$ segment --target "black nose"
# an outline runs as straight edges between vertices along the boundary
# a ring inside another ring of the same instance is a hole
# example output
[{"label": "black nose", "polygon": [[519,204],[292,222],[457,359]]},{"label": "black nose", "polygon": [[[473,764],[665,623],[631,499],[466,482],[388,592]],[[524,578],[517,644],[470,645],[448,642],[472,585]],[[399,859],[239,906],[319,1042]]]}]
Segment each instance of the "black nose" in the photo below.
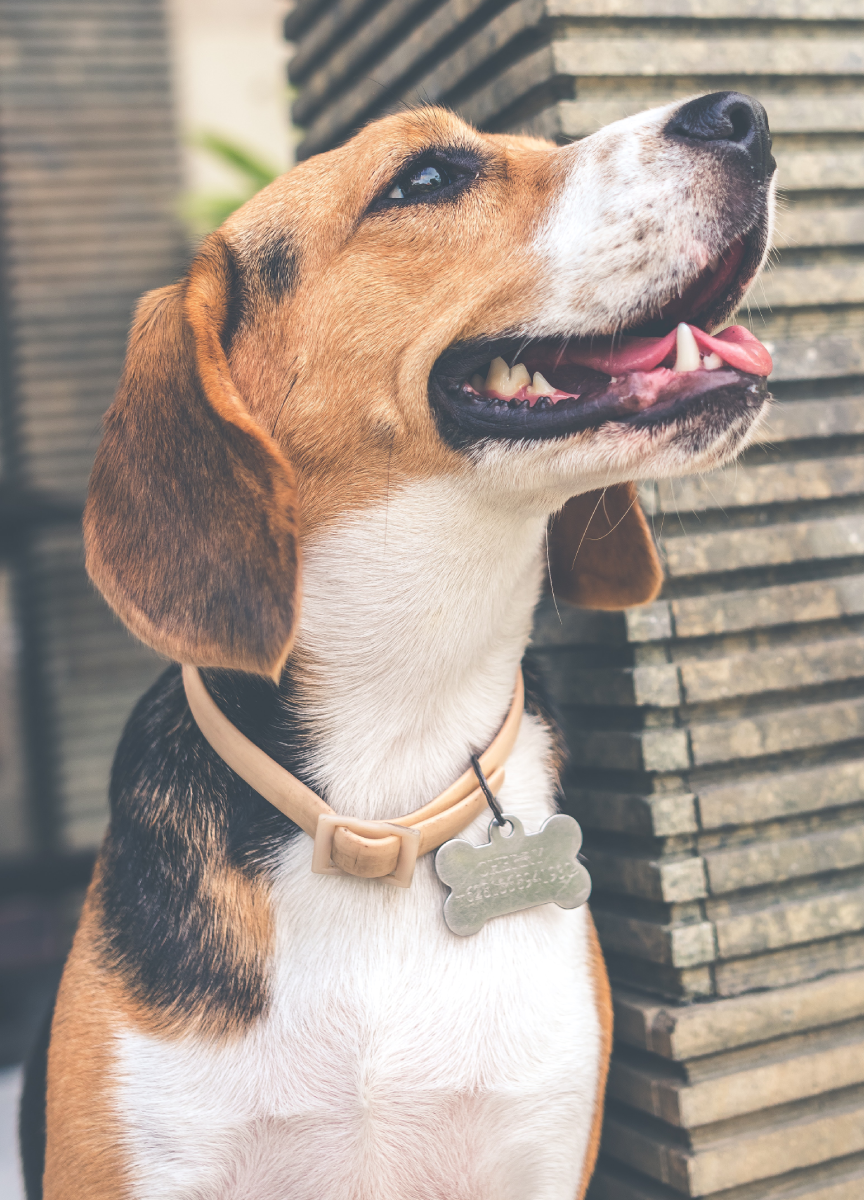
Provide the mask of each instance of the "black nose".
[{"label": "black nose", "polygon": [[760,103],[747,95],[736,92],[719,92],[700,97],[683,105],[665,128],[667,135],[701,144],[721,152],[746,156],[746,162],[758,180],[763,181],[775,171],[776,164],[771,152],[772,143],[766,112]]}]

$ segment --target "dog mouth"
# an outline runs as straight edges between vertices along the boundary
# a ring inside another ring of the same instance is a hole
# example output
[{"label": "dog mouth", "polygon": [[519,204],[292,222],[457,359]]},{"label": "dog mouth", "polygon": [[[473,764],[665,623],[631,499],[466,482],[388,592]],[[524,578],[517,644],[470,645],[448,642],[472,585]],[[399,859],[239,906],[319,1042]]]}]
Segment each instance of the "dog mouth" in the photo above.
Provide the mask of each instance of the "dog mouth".
[{"label": "dog mouth", "polygon": [[748,329],[733,325],[712,336],[702,327],[706,316],[733,293],[743,294],[745,240],[739,239],[647,324],[635,325],[616,337],[572,339],[550,338],[529,341],[511,336],[454,345],[439,358],[430,377],[430,397],[442,416],[465,437],[531,438],[560,437],[611,421],[650,424],[665,423],[695,407],[726,408],[731,419],[739,409],[759,410],[766,395],[766,378],[773,368],[769,351]]}]

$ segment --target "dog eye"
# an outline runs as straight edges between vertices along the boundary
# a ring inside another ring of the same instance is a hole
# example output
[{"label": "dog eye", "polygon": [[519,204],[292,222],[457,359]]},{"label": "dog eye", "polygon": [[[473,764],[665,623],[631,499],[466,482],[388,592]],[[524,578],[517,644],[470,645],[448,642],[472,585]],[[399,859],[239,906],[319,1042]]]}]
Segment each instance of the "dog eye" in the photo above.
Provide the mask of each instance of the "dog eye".
[{"label": "dog eye", "polygon": [[387,199],[412,199],[426,197],[442,189],[454,181],[446,168],[438,164],[420,164],[401,176],[387,195]]}]

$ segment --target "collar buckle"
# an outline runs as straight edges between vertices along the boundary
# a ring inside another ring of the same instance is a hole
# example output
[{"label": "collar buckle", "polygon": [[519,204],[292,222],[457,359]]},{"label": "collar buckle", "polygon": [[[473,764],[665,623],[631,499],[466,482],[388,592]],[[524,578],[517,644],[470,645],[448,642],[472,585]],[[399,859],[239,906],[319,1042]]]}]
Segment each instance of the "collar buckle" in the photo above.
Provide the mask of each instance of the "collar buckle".
[{"label": "collar buckle", "polygon": [[311,871],[317,874],[339,875],[348,874],[332,863],[331,854],[337,828],[343,828],[366,838],[384,838],[395,835],[402,839],[395,868],[392,873],[378,877],[390,885],[403,888],[410,888],[422,838],[421,830],[385,821],[371,821],[352,818],[333,813],[321,813],[318,818],[315,834]]}]

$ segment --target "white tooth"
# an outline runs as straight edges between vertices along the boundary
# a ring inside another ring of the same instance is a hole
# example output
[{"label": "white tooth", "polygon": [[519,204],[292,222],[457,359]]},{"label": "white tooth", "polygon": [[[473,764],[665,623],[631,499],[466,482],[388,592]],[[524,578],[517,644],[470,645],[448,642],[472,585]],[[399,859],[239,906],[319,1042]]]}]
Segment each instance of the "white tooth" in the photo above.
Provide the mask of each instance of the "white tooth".
[{"label": "white tooth", "polygon": [[718,268],[720,264],[721,260],[721,256],[718,254],[711,258],[708,262],[707,266],[710,271],[715,272]]},{"label": "white tooth", "polygon": [[511,370],[510,375],[510,381],[515,391],[522,387],[529,387],[531,382],[531,377],[525,366],[518,362]]},{"label": "white tooth", "polygon": [[479,393],[483,392],[485,388],[485,382],[483,378],[479,373],[475,373],[470,380],[470,384],[473,389]]},{"label": "white tooth", "polygon": [[497,357],[491,363],[485,382],[486,391],[494,391],[505,396],[513,395],[519,385],[511,386],[511,372],[503,358]]},{"label": "white tooth", "polygon": [[548,382],[540,372],[535,372],[529,390],[530,393],[537,396],[551,396],[554,390],[553,386]]},{"label": "white tooth", "polygon": [[719,368],[723,365],[723,361],[718,354],[712,352],[712,353],[704,357],[702,361],[703,368],[707,370],[715,370]]},{"label": "white tooth", "polygon": [[701,365],[699,349],[694,336],[688,325],[682,322],[677,328],[676,344],[677,348],[676,359],[673,370],[680,373],[697,370]]}]

